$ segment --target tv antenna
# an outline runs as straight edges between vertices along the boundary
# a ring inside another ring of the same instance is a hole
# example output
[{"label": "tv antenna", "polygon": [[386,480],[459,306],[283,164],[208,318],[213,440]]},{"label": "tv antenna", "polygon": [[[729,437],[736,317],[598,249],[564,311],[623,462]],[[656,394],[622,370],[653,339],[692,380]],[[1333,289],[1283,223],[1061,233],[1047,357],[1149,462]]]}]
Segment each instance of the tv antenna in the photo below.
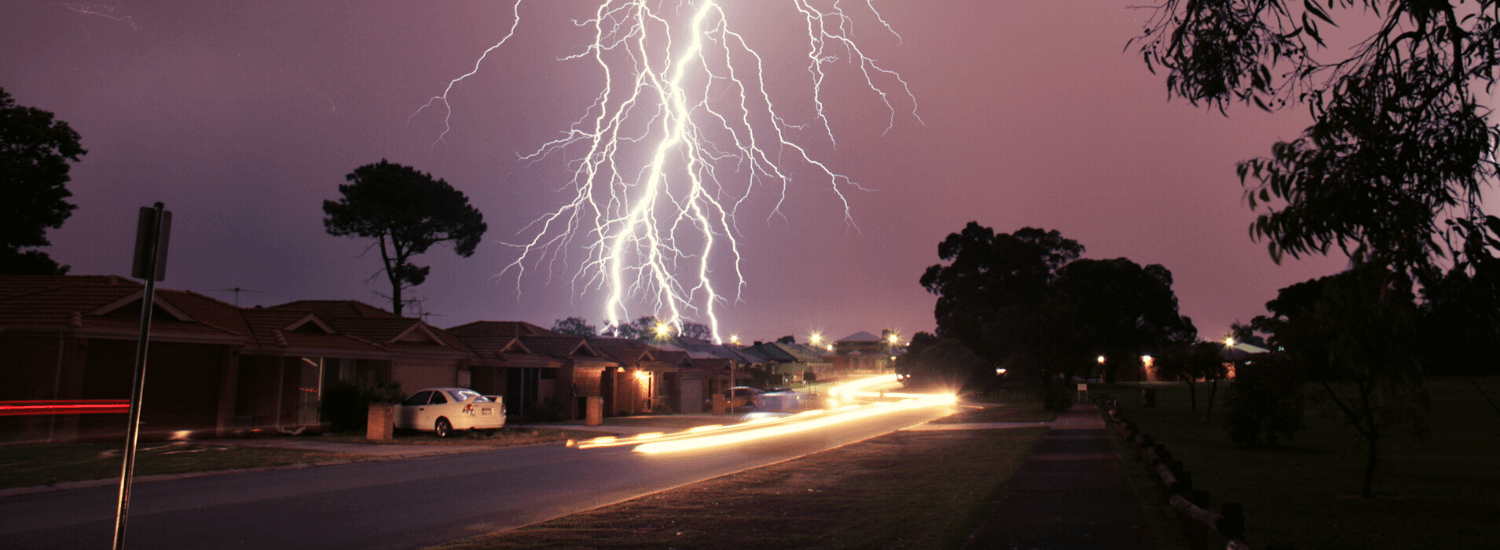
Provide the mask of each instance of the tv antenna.
[{"label": "tv antenna", "polygon": [[231,291],[235,293],[235,306],[239,308],[239,296],[241,292],[256,293],[264,293],[264,291],[245,289],[238,287],[231,288],[209,289],[212,291]]}]

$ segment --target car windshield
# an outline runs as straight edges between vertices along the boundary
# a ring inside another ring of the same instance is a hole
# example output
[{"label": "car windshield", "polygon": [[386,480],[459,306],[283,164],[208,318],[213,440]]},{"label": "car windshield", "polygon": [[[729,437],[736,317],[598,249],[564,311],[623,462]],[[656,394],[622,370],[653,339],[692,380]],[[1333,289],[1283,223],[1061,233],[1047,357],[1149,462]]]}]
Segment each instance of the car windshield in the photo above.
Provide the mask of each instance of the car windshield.
[{"label": "car windshield", "polygon": [[450,390],[449,392],[453,397],[455,401],[462,402],[467,401],[470,397],[475,398],[475,402],[488,402],[488,400],[482,395],[470,390]]}]

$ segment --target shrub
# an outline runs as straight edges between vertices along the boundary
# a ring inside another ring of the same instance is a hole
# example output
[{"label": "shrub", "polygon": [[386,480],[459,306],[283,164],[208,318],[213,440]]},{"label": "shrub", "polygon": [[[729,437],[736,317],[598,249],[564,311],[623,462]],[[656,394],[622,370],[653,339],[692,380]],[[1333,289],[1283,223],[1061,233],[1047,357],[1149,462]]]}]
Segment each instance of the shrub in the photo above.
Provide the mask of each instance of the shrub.
[{"label": "shrub", "polygon": [[1304,398],[1301,389],[1302,377],[1296,366],[1283,356],[1275,355],[1239,366],[1226,392],[1226,405],[1223,415],[1225,420],[1224,428],[1229,438],[1242,447],[1276,446],[1280,437],[1290,439],[1303,428]]},{"label": "shrub", "polygon": [[335,381],[324,390],[320,406],[320,413],[323,422],[329,424],[331,432],[348,432],[363,430],[367,424],[369,405],[373,403],[400,403],[404,398],[398,382],[380,382],[373,387],[355,384],[344,381]]},{"label": "shrub", "polygon": [[1044,397],[1044,407],[1046,410],[1059,411],[1063,411],[1068,409],[1073,405],[1075,398],[1073,393],[1066,388],[1053,386]]}]

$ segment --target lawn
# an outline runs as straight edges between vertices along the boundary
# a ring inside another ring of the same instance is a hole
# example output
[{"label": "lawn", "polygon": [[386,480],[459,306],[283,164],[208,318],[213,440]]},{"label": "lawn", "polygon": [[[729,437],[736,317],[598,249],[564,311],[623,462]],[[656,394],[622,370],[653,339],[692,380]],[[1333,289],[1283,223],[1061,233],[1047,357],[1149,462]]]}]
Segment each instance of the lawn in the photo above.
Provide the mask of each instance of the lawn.
[{"label": "lawn", "polygon": [[[1393,549],[1490,547],[1500,530],[1500,509],[1494,496],[1500,489],[1500,416],[1475,386],[1475,381],[1492,400],[1500,396],[1500,377],[1460,378],[1430,378],[1425,385],[1432,396],[1431,437],[1423,442],[1406,434],[1383,440],[1373,499],[1358,499],[1365,455],[1359,439],[1331,410],[1332,405],[1317,399],[1309,399],[1305,430],[1276,449],[1243,450],[1234,445],[1222,430],[1223,387],[1210,420],[1202,420],[1205,395],[1199,390],[1199,412],[1190,411],[1188,390],[1180,383],[1145,385],[1156,389],[1157,407],[1144,409],[1137,402],[1134,385],[1093,385],[1090,391],[1112,393],[1145,433],[1164,443],[1193,475],[1195,486],[1210,492],[1213,503],[1240,502],[1245,508],[1247,539],[1252,545],[1289,544],[1301,549]],[[1322,388],[1308,386],[1309,395],[1316,397]]]},{"label": "lawn", "polygon": [[1046,431],[1043,427],[965,432],[899,432],[790,461],[750,470],[529,526],[457,541],[441,546],[445,550],[576,548],[652,549],[661,548],[884,548],[949,549],[961,546]]},{"label": "lawn", "polygon": [[[0,445],[0,488],[25,487],[112,478],[118,479],[121,473],[123,443],[109,444],[83,443],[23,443]],[[139,476],[247,468],[350,459],[356,456],[339,453],[182,442],[161,443],[144,442],[138,445],[134,473]]]}]

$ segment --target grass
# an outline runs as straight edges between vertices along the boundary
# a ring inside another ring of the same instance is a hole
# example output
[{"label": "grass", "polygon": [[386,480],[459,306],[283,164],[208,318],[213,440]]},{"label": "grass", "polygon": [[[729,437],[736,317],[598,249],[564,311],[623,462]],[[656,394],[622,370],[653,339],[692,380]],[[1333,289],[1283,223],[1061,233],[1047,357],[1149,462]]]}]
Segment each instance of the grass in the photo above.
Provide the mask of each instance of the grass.
[{"label": "grass", "polygon": [[[123,444],[73,443],[23,443],[0,445],[0,489],[112,478],[118,479],[121,469]],[[174,474],[275,466],[361,458],[359,454],[247,446],[207,442],[143,442],[138,446],[135,476]],[[591,438],[606,434],[595,431],[573,430],[544,427],[503,428],[490,437],[479,433],[461,433],[451,438],[439,438],[430,433],[398,432],[389,444],[455,446],[508,446]],[[371,444],[362,432],[293,437],[296,441]]]},{"label": "grass", "polygon": [[873,548],[952,549],[962,545],[1046,431],[1044,427],[966,432],[900,432],[778,464],[734,474],[538,524],[457,541],[438,547],[447,550],[586,548],[652,549],[659,548]]},{"label": "grass", "polygon": [[[1190,411],[1188,392],[1182,384],[1147,384],[1157,389],[1157,408],[1140,408],[1134,398],[1134,385],[1094,386],[1093,391],[1111,392],[1144,432],[1163,442],[1194,476],[1195,486],[1210,492],[1213,503],[1238,502],[1245,506],[1247,541],[1257,547],[1272,544],[1294,544],[1298,549],[1427,548],[1490,547],[1497,533],[1494,494],[1500,490],[1500,469],[1495,468],[1500,451],[1500,417],[1467,378],[1432,378],[1426,382],[1434,406],[1427,420],[1433,432],[1425,442],[1401,434],[1382,441],[1374,499],[1358,499],[1365,455],[1355,432],[1332,414],[1331,405],[1312,398],[1306,416],[1307,429],[1277,448],[1248,450],[1237,448],[1223,432],[1219,415],[1223,387],[1211,419],[1202,421],[1203,394],[1200,390],[1199,412]],[[1473,378],[1492,399],[1500,395],[1500,377]],[[1309,386],[1309,396],[1324,390]]]},{"label": "grass", "polygon": [[[123,444],[59,443],[0,444],[0,488],[26,487],[67,482],[119,478],[122,466]],[[227,445],[176,442],[172,443],[143,443],[138,446],[134,474],[140,476],[247,468],[348,459],[356,456],[338,453],[269,448],[256,448]]]}]

